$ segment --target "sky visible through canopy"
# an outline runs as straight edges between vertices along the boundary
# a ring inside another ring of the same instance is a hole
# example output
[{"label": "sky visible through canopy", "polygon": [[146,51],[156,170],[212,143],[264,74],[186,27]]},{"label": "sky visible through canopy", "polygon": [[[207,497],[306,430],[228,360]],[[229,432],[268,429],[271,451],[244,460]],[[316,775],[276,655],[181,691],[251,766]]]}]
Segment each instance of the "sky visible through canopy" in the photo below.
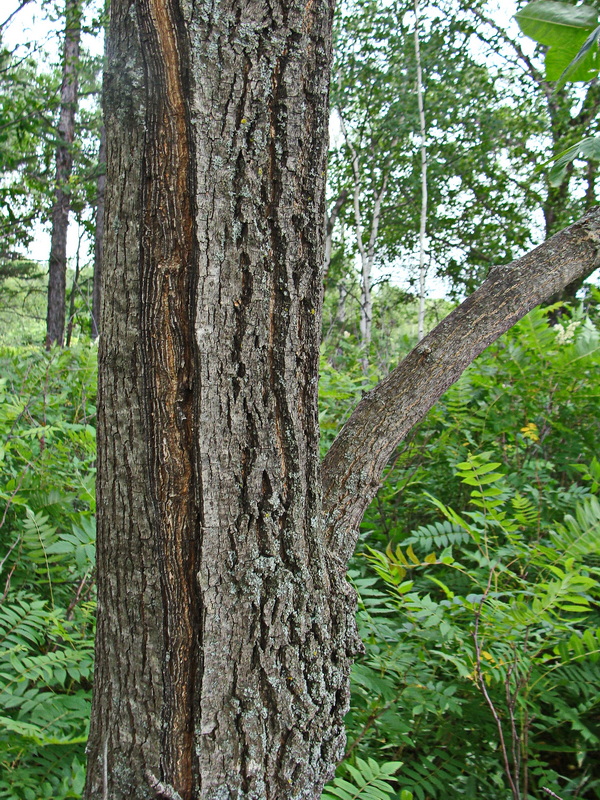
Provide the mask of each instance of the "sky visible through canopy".
[{"label": "sky visible through canopy", "polygon": [[[18,10],[23,0],[4,0],[0,17],[0,24],[15,14],[2,31],[3,43],[17,54],[23,55],[27,52],[34,52],[39,60],[49,65],[59,65],[63,24],[61,12],[53,11],[51,4],[46,3],[44,8],[34,0],[30,0],[24,7]],[[491,0],[487,6],[489,16],[503,26],[508,26],[511,33],[516,32],[517,26],[512,18],[516,10],[516,0]],[[28,254],[30,257],[41,262],[47,261],[50,244],[49,229],[39,224]],[[101,54],[103,47],[102,37],[83,33],[82,46],[94,55]],[[68,250],[70,260],[75,258],[80,233],[76,224],[72,223],[69,230]],[[430,276],[428,280],[428,296],[443,296],[446,292],[442,282]],[[474,51],[483,62],[489,60],[489,53],[485,53],[480,45],[474,44]],[[93,0],[87,14],[97,13],[100,0]],[[394,277],[395,267],[392,265],[385,271],[390,274],[394,283],[405,281]],[[336,136],[336,121],[332,118],[332,137],[335,142]],[[62,3],[58,3],[58,10],[62,10]]]}]

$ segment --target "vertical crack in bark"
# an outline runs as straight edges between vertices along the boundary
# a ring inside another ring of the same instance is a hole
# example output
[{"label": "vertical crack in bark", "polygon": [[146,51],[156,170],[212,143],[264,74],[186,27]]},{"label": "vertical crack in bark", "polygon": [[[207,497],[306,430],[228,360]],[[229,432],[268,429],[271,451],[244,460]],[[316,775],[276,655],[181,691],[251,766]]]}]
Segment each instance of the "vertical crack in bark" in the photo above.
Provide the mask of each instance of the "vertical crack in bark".
[{"label": "vertical crack in bark", "polygon": [[196,288],[194,203],[195,187],[193,150],[185,83],[188,79],[188,49],[177,1],[145,0],[138,5],[149,96],[144,168],[150,179],[142,189],[144,227],[140,257],[140,267],[143,368],[146,380],[146,399],[151,428],[148,432],[150,477],[155,505],[156,545],[161,581],[164,632],[161,766],[161,779],[174,788],[184,800],[192,799],[195,784],[193,699],[198,658],[199,612],[195,578],[198,556],[198,502],[195,466],[195,419],[194,390],[196,354],[193,333]]},{"label": "vertical crack in bark", "polygon": [[283,512],[279,517],[280,532],[279,541],[281,561],[294,571],[293,547],[287,547],[288,510],[293,504],[296,490],[294,465],[298,465],[298,450],[294,435],[294,419],[289,407],[289,388],[286,384],[287,363],[289,348],[290,319],[293,314],[291,303],[289,269],[294,260],[289,251],[289,243],[285,232],[286,220],[282,216],[282,202],[283,184],[287,155],[287,143],[281,123],[287,116],[285,74],[287,44],[272,71],[272,93],[269,111],[270,122],[269,161],[269,202],[267,215],[273,263],[270,308],[270,338],[269,347],[270,369],[270,386],[275,402],[275,432],[282,465],[282,498]]}]

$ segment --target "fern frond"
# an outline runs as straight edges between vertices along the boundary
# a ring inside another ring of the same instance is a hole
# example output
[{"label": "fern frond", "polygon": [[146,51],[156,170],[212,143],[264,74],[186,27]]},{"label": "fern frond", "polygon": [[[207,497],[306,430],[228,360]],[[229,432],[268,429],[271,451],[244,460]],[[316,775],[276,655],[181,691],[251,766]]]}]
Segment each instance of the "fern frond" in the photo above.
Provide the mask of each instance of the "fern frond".
[{"label": "fern frond", "polygon": [[28,650],[31,646],[40,644],[44,638],[44,632],[51,616],[46,608],[46,600],[34,600],[22,594],[12,597],[10,606],[6,603],[0,605],[0,658],[3,648],[23,648]]},{"label": "fern frond", "polygon": [[539,519],[539,509],[537,505],[533,503],[531,499],[525,497],[518,493],[512,498],[512,503],[515,519],[525,527],[530,527],[536,525]]},{"label": "fern frond", "polygon": [[575,506],[575,516],[568,514],[564,516],[562,524],[555,525],[555,530],[551,532],[549,537],[553,547],[565,557],[571,557],[579,560],[584,557],[589,563],[589,556],[600,557],[600,504],[596,496],[588,495]]},{"label": "fern frond", "polygon": [[429,552],[435,548],[446,548],[466,544],[469,540],[469,535],[459,526],[448,520],[443,520],[430,524],[421,526],[412,531],[411,535],[403,540],[402,544],[407,546],[410,545],[417,546],[419,550]]},{"label": "fern frond", "polygon": [[[389,762],[380,764],[370,757],[366,760],[357,757],[356,765],[346,764],[345,768],[350,773],[351,781],[341,777],[336,777],[325,788],[320,800],[387,800],[395,794],[395,790],[392,784],[392,776],[402,767],[402,762]],[[405,800],[411,800],[407,796]]]}]

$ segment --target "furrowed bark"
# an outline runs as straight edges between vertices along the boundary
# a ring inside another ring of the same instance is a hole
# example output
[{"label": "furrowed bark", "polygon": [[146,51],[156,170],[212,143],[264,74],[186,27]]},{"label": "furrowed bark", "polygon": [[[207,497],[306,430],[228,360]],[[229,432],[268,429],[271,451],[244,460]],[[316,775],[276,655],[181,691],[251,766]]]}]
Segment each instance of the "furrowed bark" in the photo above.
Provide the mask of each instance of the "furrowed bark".
[{"label": "furrowed bark", "polygon": [[192,5],[174,0],[112,0],[105,98],[108,149],[103,311],[100,362],[98,497],[98,611],[97,660],[85,798],[120,800],[168,796],[191,800],[317,798],[343,751],[350,663],[356,648],[353,599],[338,561],[329,556],[322,539],[317,400],[331,5],[305,2]]},{"label": "furrowed bark", "polygon": [[163,650],[160,755],[160,773],[185,798],[192,798],[195,781],[193,698],[198,658],[200,608],[196,582],[200,542],[197,533],[200,500],[196,462],[194,382],[198,367],[193,334],[196,300],[197,264],[196,260],[194,147],[187,96],[189,92],[189,39],[179,30],[184,26],[177,5],[158,0],[140,0],[138,7],[146,81],[146,124],[143,168],[146,178],[141,187],[142,230],[139,261],[141,316],[140,321],[140,367],[144,377],[147,452],[154,521],[154,536],[162,597]]},{"label": "furrowed bark", "polygon": [[46,348],[55,343],[63,345],[65,324],[66,290],[67,237],[70,206],[70,194],[68,182],[71,175],[73,162],[72,149],[75,127],[75,116],[77,108],[81,10],[80,0],[66,0],[65,9],[65,40],[63,54],[63,75],[61,91],[61,109],[57,133],[59,141],[56,152],[55,200],[52,212],[51,241],[49,264]]},{"label": "furrowed bark", "polygon": [[489,345],[534,307],[579,277],[588,274],[599,265],[600,231],[600,210],[597,206],[576,223],[556,235],[525,256],[507,265],[494,268],[484,284],[422,340],[390,375],[363,398],[342,429],[325,458],[323,466],[323,509],[326,520],[328,547],[344,561],[349,559],[355,549],[358,526],[367,507],[379,487],[381,475],[396,446],[424,416],[446,389],[456,381],[468,365]]},{"label": "furrowed bark", "polygon": [[[106,128],[103,122],[100,131],[100,138],[98,154],[98,173],[96,185],[96,205],[94,245],[94,265],[92,295],[92,305],[91,334],[93,339],[97,339],[100,334],[100,328],[102,293],[102,265],[104,250],[105,222],[106,165]],[[105,22],[104,29],[104,60],[106,63],[108,40],[108,26]]]}]

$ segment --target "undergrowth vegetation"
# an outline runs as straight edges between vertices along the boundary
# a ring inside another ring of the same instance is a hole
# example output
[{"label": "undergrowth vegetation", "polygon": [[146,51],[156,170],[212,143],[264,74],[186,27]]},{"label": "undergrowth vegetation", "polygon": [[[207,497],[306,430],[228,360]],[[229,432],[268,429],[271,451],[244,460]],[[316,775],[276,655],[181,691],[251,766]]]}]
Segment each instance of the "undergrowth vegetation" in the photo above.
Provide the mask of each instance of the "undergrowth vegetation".
[{"label": "undergrowth vegetation", "polygon": [[[439,800],[446,798],[509,800],[547,797],[546,788],[565,800],[600,798],[600,502],[600,466],[596,452],[600,422],[600,338],[596,324],[581,311],[551,327],[547,311],[536,310],[482,355],[440,401],[389,464],[385,482],[365,518],[350,575],[359,597],[358,625],[366,650],[354,666],[346,758],[322,796],[327,800]],[[92,669],[94,587],[95,348],[81,345],[69,350],[0,348],[0,799],[5,800],[61,800],[82,795]],[[363,372],[359,348],[347,337],[330,350],[325,344],[322,364],[321,409],[324,449],[328,446],[349,409],[378,376]]]},{"label": "undergrowth vegetation", "polygon": [[[600,419],[600,339],[596,325],[581,311],[551,327],[547,322],[552,309],[534,311],[487,351],[463,374],[398,451],[377,497],[366,514],[350,575],[359,597],[358,626],[366,650],[354,666],[346,758],[326,795],[344,800],[364,798],[511,800],[548,797],[547,788],[564,800],[600,798],[600,503],[600,464],[597,459]],[[324,369],[322,418],[326,434],[335,427],[336,412],[370,381],[357,369],[337,375],[329,360]]]},{"label": "undergrowth vegetation", "polygon": [[93,664],[95,497],[94,493],[96,348],[83,346],[70,350],[43,352],[38,348],[0,348],[0,537],[0,798],[35,800],[79,797],[83,787],[89,704]]}]

